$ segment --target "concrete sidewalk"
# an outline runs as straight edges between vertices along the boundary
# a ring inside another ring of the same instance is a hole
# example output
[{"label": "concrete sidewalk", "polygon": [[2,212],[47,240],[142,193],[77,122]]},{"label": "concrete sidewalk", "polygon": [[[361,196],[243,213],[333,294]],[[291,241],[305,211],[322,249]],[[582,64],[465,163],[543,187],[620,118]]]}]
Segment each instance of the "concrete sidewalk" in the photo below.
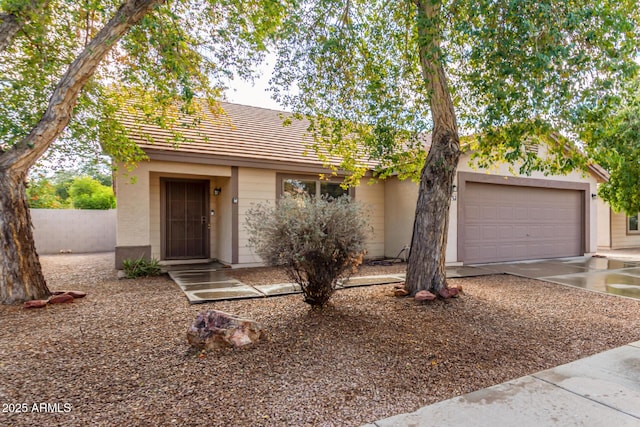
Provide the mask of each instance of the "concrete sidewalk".
[{"label": "concrete sidewalk", "polygon": [[424,407],[413,413],[398,415],[369,424],[365,427],[415,426],[419,427],[436,426],[441,427],[458,426],[490,427],[513,426],[521,427],[556,426],[640,426],[640,341],[601,353],[541,372]]}]

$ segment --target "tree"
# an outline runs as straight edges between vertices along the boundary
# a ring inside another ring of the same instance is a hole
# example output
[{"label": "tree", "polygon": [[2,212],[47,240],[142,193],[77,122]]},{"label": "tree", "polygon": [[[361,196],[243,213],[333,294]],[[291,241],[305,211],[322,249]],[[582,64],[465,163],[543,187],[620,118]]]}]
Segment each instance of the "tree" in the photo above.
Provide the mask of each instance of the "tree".
[{"label": "tree", "polygon": [[[220,96],[219,78],[235,74],[248,75],[251,63],[260,58],[266,47],[265,42],[279,24],[287,2],[263,0],[235,1],[193,0],[99,0],[88,2],[77,2],[66,0],[1,0],[0,5],[0,131],[0,243],[4,252],[0,262],[0,302],[10,303],[49,296],[34,244],[25,187],[28,170],[54,146],[63,152],[74,151],[83,147],[101,147],[117,161],[131,162],[144,158],[144,153],[129,141],[127,131],[118,119],[123,109],[141,121],[151,121],[168,129],[175,120],[176,111],[191,115],[195,127],[204,108],[219,112],[215,99]],[[176,143],[182,141],[180,131],[173,134]],[[196,95],[205,101],[194,102]]]},{"label": "tree", "polygon": [[586,107],[581,113],[579,122],[583,124],[581,131],[581,139],[587,143],[587,150],[598,163],[607,170],[610,176],[608,181],[600,185],[598,193],[616,211],[625,213],[630,216],[637,215],[640,210],[640,80],[635,80],[626,88],[619,93],[602,99],[595,105]]},{"label": "tree", "polygon": [[[276,97],[310,121],[315,151],[328,162],[334,155],[344,158],[338,167],[353,172],[347,181],[356,183],[368,168],[363,160],[374,159],[380,161],[380,176],[398,173],[402,177],[412,176],[420,182],[406,284],[408,291],[429,290],[436,294],[446,286],[445,269],[446,238],[453,181],[461,151],[459,125],[464,129],[476,163],[481,167],[500,161],[512,162],[521,172],[565,173],[588,162],[583,155],[569,146],[578,128],[575,111],[610,93],[616,82],[636,73],[640,22],[636,0],[617,0],[570,2],[563,0],[482,0],[478,1],[418,0],[397,2],[348,0],[344,1],[307,1],[287,20],[285,42],[281,44],[273,83]],[[523,143],[531,141],[547,144],[549,157],[541,158],[524,150]],[[431,130],[431,147],[425,157],[422,135]],[[291,92],[279,88],[294,87]]]},{"label": "tree", "polygon": [[112,209],[116,207],[116,200],[112,188],[103,185],[98,181],[90,177],[77,177],[73,182],[69,188],[69,195],[71,199],[73,207],[77,209],[102,209],[100,210]]},{"label": "tree", "polygon": [[44,177],[36,180],[30,180],[27,189],[27,195],[29,208],[54,209],[60,209],[65,207],[64,202],[58,195],[56,190],[56,186],[53,185],[48,178]]}]

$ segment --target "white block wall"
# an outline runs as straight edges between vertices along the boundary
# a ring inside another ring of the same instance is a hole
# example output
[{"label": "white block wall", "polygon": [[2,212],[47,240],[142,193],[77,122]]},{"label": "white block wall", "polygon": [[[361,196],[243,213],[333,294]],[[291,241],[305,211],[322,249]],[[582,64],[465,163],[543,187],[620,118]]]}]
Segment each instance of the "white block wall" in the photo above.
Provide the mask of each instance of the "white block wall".
[{"label": "white block wall", "polygon": [[105,252],[114,250],[116,242],[116,210],[41,209],[31,209],[34,237],[36,248],[39,254],[47,254],[58,253],[62,250],[70,250],[75,253]]}]

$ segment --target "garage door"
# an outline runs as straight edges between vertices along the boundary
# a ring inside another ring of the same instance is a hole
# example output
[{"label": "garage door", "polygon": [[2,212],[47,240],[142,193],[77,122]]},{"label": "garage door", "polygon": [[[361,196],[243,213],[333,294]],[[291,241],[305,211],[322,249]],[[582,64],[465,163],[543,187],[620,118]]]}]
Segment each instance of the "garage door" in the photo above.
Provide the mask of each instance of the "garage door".
[{"label": "garage door", "polygon": [[459,225],[459,230],[463,230],[462,243],[462,257],[464,264],[575,256],[582,255],[583,241],[582,199],[583,195],[581,191],[467,182],[463,202],[464,216],[459,219],[465,223]]}]

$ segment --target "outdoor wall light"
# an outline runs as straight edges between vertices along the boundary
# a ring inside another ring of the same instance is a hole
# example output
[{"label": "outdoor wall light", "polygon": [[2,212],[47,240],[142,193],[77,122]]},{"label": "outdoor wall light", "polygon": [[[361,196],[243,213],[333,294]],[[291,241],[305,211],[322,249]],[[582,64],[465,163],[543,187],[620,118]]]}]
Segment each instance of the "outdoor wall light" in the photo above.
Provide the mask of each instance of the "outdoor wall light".
[{"label": "outdoor wall light", "polygon": [[457,192],[457,185],[454,184],[452,187],[452,192],[455,192],[453,193]]},{"label": "outdoor wall light", "polygon": [[596,193],[592,193],[591,196],[592,200],[596,200],[597,199],[597,195]]},{"label": "outdoor wall light", "polygon": [[238,198],[237,197],[233,197],[232,199],[232,203],[235,204],[239,203],[238,202]]},{"label": "outdoor wall light", "polygon": [[213,194],[215,195],[213,196],[218,196],[220,195],[222,190],[221,189],[220,187],[216,187],[218,188],[214,188]]}]

